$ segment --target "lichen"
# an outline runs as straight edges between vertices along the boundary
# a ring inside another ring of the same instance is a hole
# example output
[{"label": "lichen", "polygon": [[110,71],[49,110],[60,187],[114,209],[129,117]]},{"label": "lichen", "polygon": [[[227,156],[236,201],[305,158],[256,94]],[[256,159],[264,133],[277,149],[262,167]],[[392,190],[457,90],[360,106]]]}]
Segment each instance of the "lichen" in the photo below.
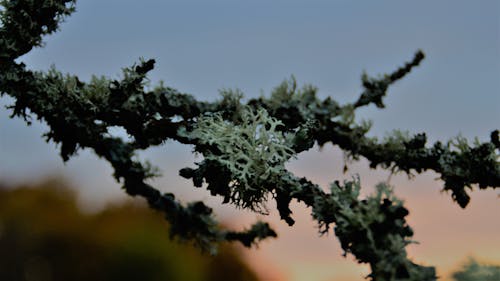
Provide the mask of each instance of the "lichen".
[{"label": "lichen", "polygon": [[221,164],[229,170],[232,176],[230,184],[232,201],[239,207],[249,207],[254,210],[265,210],[263,203],[270,188],[269,184],[286,171],[285,164],[294,154],[290,143],[279,128],[283,126],[282,122],[270,116],[265,109],[255,111],[247,108],[241,112],[241,119],[237,124],[223,119],[219,113],[199,117],[195,129],[188,135],[203,144],[212,146],[216,149],[208,150],[203,154],[207,161],[215,161]]}]

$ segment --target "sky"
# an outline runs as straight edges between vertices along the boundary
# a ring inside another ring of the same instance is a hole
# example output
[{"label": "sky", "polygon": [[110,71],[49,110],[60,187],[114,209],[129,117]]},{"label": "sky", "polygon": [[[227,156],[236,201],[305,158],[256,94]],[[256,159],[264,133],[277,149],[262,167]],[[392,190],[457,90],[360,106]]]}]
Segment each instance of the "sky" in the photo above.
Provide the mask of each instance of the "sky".
[{"label": "sky", "polygon": [[[389,90],[384,111],[371,106],[360,111],[357,118],[373,120],[374,125],[370,135],[382,137],[393,129],[404,129],[413,133],[426,132],[430,141],[445,141],[460,134],[470,139],[488,140],[491,131],[500,127],[500,5],[499,1],[297,1],[263,1],[196,0],[170,1],[91,0],[77,2],[77,11],[62,24],[59,32],[46,38],[44,48],[38,48],[21,58],[31,69],[46,70],[53,64],[61,71],[78,75],[86,81],[94,74],[118,78],[122,68],[137,62],[140,57],[156,59],[156,67],[150,76],[152,86],[161,79],[168,85],[203,100],[215,100],[223,88],[239,88],[249,98],[267,94],[282,81],[294,75],[300,84],[311,83],[319,88],[319,97],[330,96],[342,103],[355,101],[361,91],[360,77],[363,71],[375,75],[392,71],[411,58],[418,48],[427,54],[423,63]],[[279,239],[264,242],[259,248],[245,252],[258,271],[268,280],[318,281],[337,280],[361,280],[369,271],[353,261],[351,256],[344,258],[334,235],[320,237],[307,209],[297,204],[293,209],[297,224],[291,228],[280,222],[276,212],[265,218],[227,206],[218,207],[221,202],[178,176],[178,170],[200,159],[191,155],[191,148],[170,142],[163,146],[147,150],[139,156],[158,165],[164,176],[153,182],[163,191],[174,191],[184,202],[203,199],[216,208],[219,218],[236,227],[243,227],[258,218],[269,220],[279,233]],[[449,194],[441,193],[442,184],[434,173],[426,173],[409,180],[405,174],[391,177],[397,195],[404,199],[410,211],[409,221],[420,244],[411,246],[408,253],[417,261],[438,266],[438,274],[444,276],[470,254],[481,260],[500,263],[500,223],[494,215],[500,213],[498,191],[474,191],[470,205],[465,211],[452,203]],[[13,102],[7,96],[0,99],[0,180],[12,184],[58,175],[75,182],[82,197],[82,205],[90,208],[127,197],[112,177],[112,168],[89,151],[84,151],[64,165],[54,143],[45,143],[41,136],[48,129],[44,124],[35,122],[29,128],[21,119],[8,119],[9,112],[2,107]],[[364,161],[352,165],[346,174],[342,173],[342,153],[336,148],[328,145],[321,149],[316,147],[286,165],[298,175],[305,176],[324,187],[336,179],[348,179],[358,173],[367,194],[377,182],[388,179],[388,171],[370,170]]]}]

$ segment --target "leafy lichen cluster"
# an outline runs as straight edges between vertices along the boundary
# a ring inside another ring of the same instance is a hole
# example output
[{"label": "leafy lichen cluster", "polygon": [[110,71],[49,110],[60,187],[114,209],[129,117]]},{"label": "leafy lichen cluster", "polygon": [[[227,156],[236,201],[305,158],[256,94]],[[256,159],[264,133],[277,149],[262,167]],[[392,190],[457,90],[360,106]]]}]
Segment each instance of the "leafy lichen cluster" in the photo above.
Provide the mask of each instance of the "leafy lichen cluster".
[{"label": "leafy lichen cluster", "polygon": [[[75,0],[3,0],[2,4],[0,34],[0,94],[14,97],[15,103],[10,107],[13,117],[18,116],[30,122],[32,115],[47,123],[50,129],[46,138],[60,145],[62,158],[66,161],[80,149],[89,148],[112,165],[115,177],[129,195],[145,197],[150,207],[163,213],[170,224],[172,236],[191,241],[205,250],[213,251],[217,243],[223,241],[239,241],[248,247],[260,240],[277,236],[267,223],[259,222],[243,232],[222,229],[215,219],[212,210],[202,202],[180,203],[172,193],[162,193],[145,181],[156,173],[148,163],[141,163],[135,156],[135,151],[162,144],[169,139],[194,147],[195,152],[202,154],[205,158],[193,168],[182,168],[180,175],[193,181],[194,186],[205,187],[215,196],[223,196],[224,203],[263,212],[265,200],[275,200],[281,218],[289,225],[295,224],[288,204],[294,199],[310,207],[322,233],[329,232],[331,224],[345,252],[353,254],[359,262],[370,264],[372,280],[436,280],[434,268],[414,264],[406,254],[405,247],[410,243],[413,232],[406,222],[408,211],[387,186],[380,185],[375,194],[363,199],[359,198],[360,180],[333,183],[328,193],[306,178],[297,177],[285,168],[286,161],[303,151],[329,143],[339,146],[350,159],[367,158],[372,168],[380,167],[410,174],[433,170],[439,174],[444,183],[444,189],[452,191],[452,198],[463,208],[470,200],[466,190],[478,185],[480,189],[500,187],[500,166],[498,160],[499,138],[497,130],[491,133],[491,141],[470,145],[460,138],[445,144],[437,142],[429,146],[424,133],[414,135],[395,133],[382,141],[366,136],[371,126],[368,122],[356,123],[354,116],[357,109],[372,104],[384,108],[383,99],[389,86],[405,76],[423,60],[424,54],[419,50],[413,59],[394,72],[377,78],[362,76],[364,89],[357,101],[342,106],[331,98],[319,99],[313,85],[298,89],[294,78],[284,82],[274,90],[269,98],[261,97],[241,103],[241,92],[225,90],[221,100],[214,102],[200,102],[193,97],[161,84],[151,90],[146,87],[147,73],[154,68],[154,60],[142,60],[137,64],[124,69],[122,78],[93,77],[88,83],[53,69],[46,72],[33,72],[16,59],[42,44],[42,36],[54,32],[62,19],[74,10]],[[117,126],[126,130],[130,137],[127,141],[113,136],[108,131]]]},{"label": "leafy lichen cluster", "polygon": [[277,129],[283,126],[282,122],[269,116],[266,110],[261,109],[254,113],[248,108],[241,111],[241,117],[238,124],[224,120],[221,114],[217,114],[199,117],[194,130],[186,136],[195,140],[200,144],[212,147],[203,154],[206,162],[215,162],[230,173],[231,179],[229,184],[230,192],[229,199],[239,207],[262,211],[266,207],[262,205],[272,187],[268,186],[285,172],[285,162],[291,158],[294,152],[290,147],[282,132]]}]

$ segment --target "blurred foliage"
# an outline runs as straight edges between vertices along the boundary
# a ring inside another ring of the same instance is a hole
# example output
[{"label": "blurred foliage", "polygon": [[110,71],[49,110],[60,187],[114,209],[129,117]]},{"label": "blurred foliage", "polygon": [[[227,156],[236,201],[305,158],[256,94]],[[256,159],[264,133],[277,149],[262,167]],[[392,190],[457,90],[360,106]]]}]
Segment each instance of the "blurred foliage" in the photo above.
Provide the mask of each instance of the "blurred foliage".
[{"label": "blurred foliage", "polygon": [[226,245],[220,248],[218,256],[202,255],[199,250],[185,244],[178,244],[168,238],[168,225],[159,218],[159,214],[142,205],[127,203],[110,206],[96,213],[84,213],[78,208],[75,194],[64,184],[56,180],[51,180],[31,186],[23,186],[12,189],[0,188],[0,280],[54,281],[63,280],[122,280],[134,280],[154,281],[158,280],[181,281],[203,281],[232,280],[250,281],[259,280],[244,262],[235,248]]},{"label": "blurred foliage", "polygon": [[480,264],[475,260],[471,258],[464,266],[462,269],[452,274],[453,279],[456,281],[496,281],[500,280],[500,265],[494,265]]}]

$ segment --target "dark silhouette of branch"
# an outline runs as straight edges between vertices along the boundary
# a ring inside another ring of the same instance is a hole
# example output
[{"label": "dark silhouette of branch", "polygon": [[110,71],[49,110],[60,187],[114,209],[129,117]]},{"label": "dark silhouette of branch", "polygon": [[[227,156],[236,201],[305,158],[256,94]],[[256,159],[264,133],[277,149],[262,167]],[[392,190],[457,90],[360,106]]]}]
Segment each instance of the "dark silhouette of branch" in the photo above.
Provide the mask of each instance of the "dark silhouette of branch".
[{"label": "dark silhouette of branch", "polygon": [[[163,194],[145,181],[156,174],[149,164],[134,160],[135,151],[162,144],[169,139],[193,146],[205,159],[194,168],[184,168],[178,173],[183,177],[191,179],[196,187],[206,186],[213,196],[222,196],[225,203],[263,213],[267,211],[266,200],[275,200],[281,217],[289,226],[294,224],[289,204],[293,198],[312,208],[312,216],[319,224],[321,233],[328,232],[332,224],[346,254],[351,252],[360,263],[370,263],[372,280],[436,280],[434,268],[417,265],[408,259],[405,248],[410,243],[413,232],[405,221],[408,211],[387,185],[379,185],[375,194],[363,199],[359,198],[360,180],[332,183],[330,192],[325,192],[307,179],[296,177],[285,168],[285,163],[299,153],[329,142],[339,146],[351,158],[366,157],[372,166],[409,173],[432,170],[440,174],[445,190],[451,190],[453,199],[464,209],[470,199],[465,189],[477,184],[481,189],[500,187],[500,166],[498,162],[498,130],[491,133],[491,141],[469,145],[465,139],[458,138],[444,144],[440,141],[428,146],[425,133],[410,136],[406,133],[397,131],[382,141],[366,136],[371,124],[355,122],[355,109],[372,104],[383,109],[383,99],[389,86],[406,75],[423,60],[424,54],[419,49],[411,61],[392,73],[378,78],[371,78],[364,74],[362,80],[365,89],[355,103],[340,105],[330,98],[321,100],[316,97],[316,87],[308,86],[298,89],[294,77],[277,87],[268,98],[262,97],[241,104],[241,92],[225,91],[220,100],[211,103],[198,101],[192,96],[161,85],[152,90],[145,90],[146,75],[154,68],[155,60],[144,60],[124,70],[121,79],[97,78],[85,83],[75,76],[62,74],[55,69],[44,72],[34,72],[14,60],[42,43],[42,36],[56,31],[58,23],[74,11],[75,2],[66,0],[18,0],[1,2],[4,8],[1,15],[0,40],[0,92],[15,98],[15,103],[11,107],[13,117],[22,117],[29,123],[32,116],[47,123],[50,129],[45,138],[60,145],[62,158],[65,162],[81,148],[89,148],[112,165],[115,177],[129,195],[143,197],[152,209],[162,212],[171,225],[171,234],[183,240],[190,240],[205,250],[213,251],[217,243],[223,241],[238,241],[248,247],[260,240],[278,236],[267,223],[258,222],[247,230],[239,232],[222,229],[213,217],[212,210],[201,201],[183,205],[171,193]],[[113,137],[107,131],[112,126],[123,127],[131,137],[131,141]]]}]

